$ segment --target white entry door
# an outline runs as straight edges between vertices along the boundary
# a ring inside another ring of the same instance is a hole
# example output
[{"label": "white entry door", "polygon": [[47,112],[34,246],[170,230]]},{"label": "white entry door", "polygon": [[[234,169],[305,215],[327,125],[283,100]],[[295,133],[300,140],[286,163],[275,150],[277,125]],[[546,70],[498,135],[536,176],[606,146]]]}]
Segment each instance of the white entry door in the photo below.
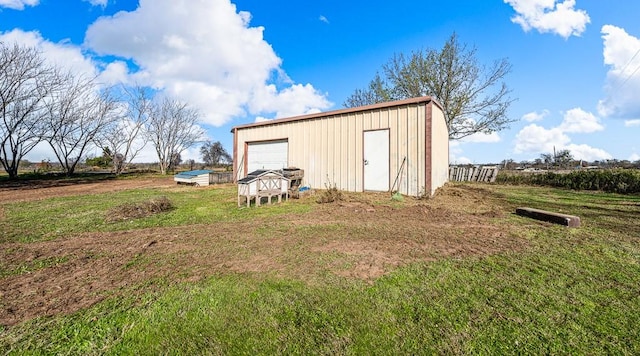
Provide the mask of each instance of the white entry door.
[{"label": "white entry door", "polygon": [[384,130],[364,131],[364,175],[363,179],[364,183],[364,190],[377,191],[389,191],[389,129]]},{"label": "white entry door", "polygon": [[256,170],[260,170],[264,169],[269,170],[278,170],[288,167],[288,141],[283,140],[281,141],[273,141],[249,143],[247,149],[247,172],[250,173]]}]

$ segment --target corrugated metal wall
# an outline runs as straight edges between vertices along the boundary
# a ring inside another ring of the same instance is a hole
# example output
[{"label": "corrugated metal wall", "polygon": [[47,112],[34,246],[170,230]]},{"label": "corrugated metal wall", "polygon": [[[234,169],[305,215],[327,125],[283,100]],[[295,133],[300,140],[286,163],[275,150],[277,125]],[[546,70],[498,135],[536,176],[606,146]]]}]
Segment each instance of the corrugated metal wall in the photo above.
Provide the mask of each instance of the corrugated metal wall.
[{"label": "corrugated metal wall", "polygon": [[432,143],[432,166],[431,170],[432,176],[431,196],[435,193],[435,190],[443,185],[448,181],[449,169],[449,144],[448,129],[445,120],[444,113],[433,105],[432,114]]},{"label": "corrugated metal wall", "polygon": [[[335,185],[340,189],[350,191],[363,191],[363,142],[364,130],[390,129],[390,165],[389,180],[391,186],[398,178],[397,189],[403,194],[416,196],[429,190],[425,185],[426,180],[426,168],[425,147],[427,106],[431,105],[433,112],[441,114],[438,118],[446,128],[440,109],[429,101],[421,101],[403,105],[351,112],[340,113],[333,115],[305,118],[304,120],[283,122],[259,126],[241,127],[236,130],[235,143],[237,178],[243,178],[246,173],[242,163],[245,159],[245,144],[251,142],[281,139],[288,139],[288,148],[289,166],[301,168],[305,171],[304,183],[314,188],[325,188],[327,184]],[[433,152],[446,155],[437,159],[437,163],[446,162],[448,167],[448,133],[442,141],[437,139],[438,145],[447,145]],[[400,171],[401,164],[406,157],[404,168]]]}]

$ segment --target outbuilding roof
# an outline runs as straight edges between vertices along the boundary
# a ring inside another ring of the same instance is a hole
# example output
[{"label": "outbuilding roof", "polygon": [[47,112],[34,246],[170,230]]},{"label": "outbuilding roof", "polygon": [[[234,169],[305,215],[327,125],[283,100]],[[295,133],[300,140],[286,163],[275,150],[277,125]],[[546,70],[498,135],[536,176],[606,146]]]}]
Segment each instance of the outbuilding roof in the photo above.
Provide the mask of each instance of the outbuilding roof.
[{"label": "outbuilding roof", "polygon": [[176,174],[174,177],[183,178],[192,178],[201,175],[205,174],[209,174],[212,172],[209,170],[194,170],[192,171],[187,171]]},{"label": "outbuilding roof", "polygon": [[232,134],[235,130],[247,128],[271,125],[295,121],[300,121],[345,114],[351,113],[392,107],[427,102],[432,102],[442,110],[444,109],[441,104],[431,96],[424,96],[415,98],[401,100],[381,103],[358,107],[349,108],[330,111],[304,115],[271,120],[255,123],[247,124],[236,126],[231,129]]}]

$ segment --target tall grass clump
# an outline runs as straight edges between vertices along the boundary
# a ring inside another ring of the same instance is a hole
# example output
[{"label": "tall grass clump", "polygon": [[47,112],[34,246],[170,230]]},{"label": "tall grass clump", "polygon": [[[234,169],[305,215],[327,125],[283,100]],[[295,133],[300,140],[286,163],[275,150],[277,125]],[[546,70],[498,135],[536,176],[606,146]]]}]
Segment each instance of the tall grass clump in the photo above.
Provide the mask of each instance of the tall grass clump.
[{"label": "tall grass clump", "polygon": [[620,169],[618,170],[599,170],[577,171],[565,174],[561,173],[548,172],[543,174],[500,174],[497,178],[497,183],[508,184],[524,184],[546,186],[576,190],[593,190],[624,194],[640,193],[640,170]]},{"label": "tall grass clump", "polygon": [[326,190],[321,193],[317,200],[318,203],[322,204],[327,203],[331,203],[343,200],[343,196],[341,191],[337,187],[335,183],[332,186],[331,183],[325,183]]}]

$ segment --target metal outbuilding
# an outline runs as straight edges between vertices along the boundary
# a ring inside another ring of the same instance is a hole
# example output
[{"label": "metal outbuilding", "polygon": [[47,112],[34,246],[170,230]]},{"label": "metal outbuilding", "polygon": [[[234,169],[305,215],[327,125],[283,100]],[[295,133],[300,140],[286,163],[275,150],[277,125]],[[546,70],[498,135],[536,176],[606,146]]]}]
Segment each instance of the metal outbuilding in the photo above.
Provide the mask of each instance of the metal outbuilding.
[{"label": "metal outbuilding", "polygon": [[232,132],[234,136],[233,158],[234,178],[237,182],[249,173],[259,169],[277,170],[293,166],[303,169],[305,173],[305,183],[312,188],[323,189],[330,185],[346,191],[397,191],[402,194],[412,196],[430,196],[448,180],[449,152],[448,131],[442,106],[431,97],[416,98],[373,105],[280,119],[233,127]]}]

